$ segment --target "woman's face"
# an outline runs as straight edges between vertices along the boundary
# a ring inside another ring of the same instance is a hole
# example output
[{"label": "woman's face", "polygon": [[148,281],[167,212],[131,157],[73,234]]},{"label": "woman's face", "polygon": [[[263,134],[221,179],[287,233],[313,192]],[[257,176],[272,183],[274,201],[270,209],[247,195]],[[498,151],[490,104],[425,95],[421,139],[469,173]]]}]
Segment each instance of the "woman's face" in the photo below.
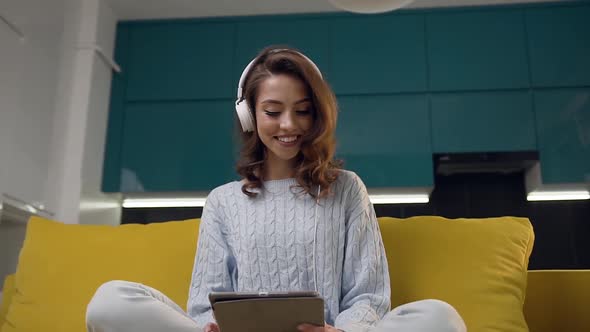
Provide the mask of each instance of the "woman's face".
[{"label": "woman's face", "polygon": [[304,83],[300,80],[291,76],[281,74],[271,76],[262,82],[259,87],[255,111],[258,135],[267,149],[269,161],[290,161],[299,154],[302,135],[311,128],[313,120],[311,97],[307,95]]}]

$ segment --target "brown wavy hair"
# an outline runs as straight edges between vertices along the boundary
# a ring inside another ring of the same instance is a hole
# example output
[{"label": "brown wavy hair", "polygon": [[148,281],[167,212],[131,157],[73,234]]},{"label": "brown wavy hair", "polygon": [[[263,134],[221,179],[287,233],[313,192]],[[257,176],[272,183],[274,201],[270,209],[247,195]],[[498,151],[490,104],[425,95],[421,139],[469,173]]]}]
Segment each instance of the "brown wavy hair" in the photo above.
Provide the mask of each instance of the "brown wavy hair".
[{"label": "brown wavy hair", "polygon": [[[266,48],[259,53],[254,64],[245,79],[243,90],[243,98],[248,104],[253,116],[256,128],[255,106],[260,84],[266,79],[274,75],[285,74],[302,81],[312,102],[312,127],[302,136],[301,151],[296,157],[295,177],[302,194],[308,194],[317,199],[317,191],[311,189],[318,184],[322,188],[318,198],[326,197],[331,193],[330,189],[331,185],[337,178],[342,162],[334,159],[336,143],[335,136],[338,109],[335,95],[329,85],[319,74],[311,63],[296,50],[288,47],[275,46]],[[236,168],[237,172],[244,178],[245,182],[242,187],[242,192],[250,197],[256,197],[257,193],[250,190],[257,188],[262,188],[266,153],[266,148],[259,137],[256,129],[252,132],[242,132],[237,120],[242,143],[240,155]]]}]

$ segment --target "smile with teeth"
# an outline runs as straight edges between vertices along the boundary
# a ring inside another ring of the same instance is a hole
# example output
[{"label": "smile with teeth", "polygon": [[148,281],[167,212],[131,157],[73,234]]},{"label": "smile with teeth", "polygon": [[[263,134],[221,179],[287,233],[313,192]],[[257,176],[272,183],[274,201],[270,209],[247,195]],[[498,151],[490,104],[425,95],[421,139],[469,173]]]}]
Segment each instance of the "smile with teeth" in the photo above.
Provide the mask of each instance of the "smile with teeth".
[{"label": "smile with teeth", "polygon": [[296,142],[298,140],[300,136],[275,136],[276,139],[283,143],[291,144]]}]

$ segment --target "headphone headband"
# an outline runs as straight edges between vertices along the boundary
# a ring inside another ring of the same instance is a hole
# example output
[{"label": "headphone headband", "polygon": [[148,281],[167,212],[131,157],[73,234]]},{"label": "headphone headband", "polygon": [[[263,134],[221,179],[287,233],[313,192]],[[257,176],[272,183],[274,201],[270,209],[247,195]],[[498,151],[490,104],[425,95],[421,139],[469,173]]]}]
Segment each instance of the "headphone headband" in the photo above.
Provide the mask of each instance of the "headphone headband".
[{"label": "headphone headband", "polygon": [[[259,57],[257,57],[252,60],[248,64],[243,71],[240,77],[238,85],[238,91],[237,98],[240,99],[243,97],[243,88],[244,82],[247,76],[251,69],[254,65],[259,59]],[[309,58],[305,55],[297,51],[288,49],[275,49],[268,54],[283,52],[292,52],[297,54],[301,56],[307,60],[314,68],[321,78],[322,76],[321,72],[315,63]]]}]

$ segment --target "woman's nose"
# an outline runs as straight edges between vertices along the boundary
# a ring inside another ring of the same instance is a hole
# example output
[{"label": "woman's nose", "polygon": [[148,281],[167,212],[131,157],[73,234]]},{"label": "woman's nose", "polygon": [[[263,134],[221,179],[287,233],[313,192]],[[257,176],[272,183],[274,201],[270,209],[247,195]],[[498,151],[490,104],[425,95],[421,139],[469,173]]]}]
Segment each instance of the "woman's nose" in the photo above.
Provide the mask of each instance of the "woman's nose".
[{"label": "woman's nose", "polygon": [[295,119],[292,117],[294,116],[293,113],[295,112],[283,112],[283,116],[281,118],[280,125],[281,129],[290,129],[294,127],[295,125]]}]

